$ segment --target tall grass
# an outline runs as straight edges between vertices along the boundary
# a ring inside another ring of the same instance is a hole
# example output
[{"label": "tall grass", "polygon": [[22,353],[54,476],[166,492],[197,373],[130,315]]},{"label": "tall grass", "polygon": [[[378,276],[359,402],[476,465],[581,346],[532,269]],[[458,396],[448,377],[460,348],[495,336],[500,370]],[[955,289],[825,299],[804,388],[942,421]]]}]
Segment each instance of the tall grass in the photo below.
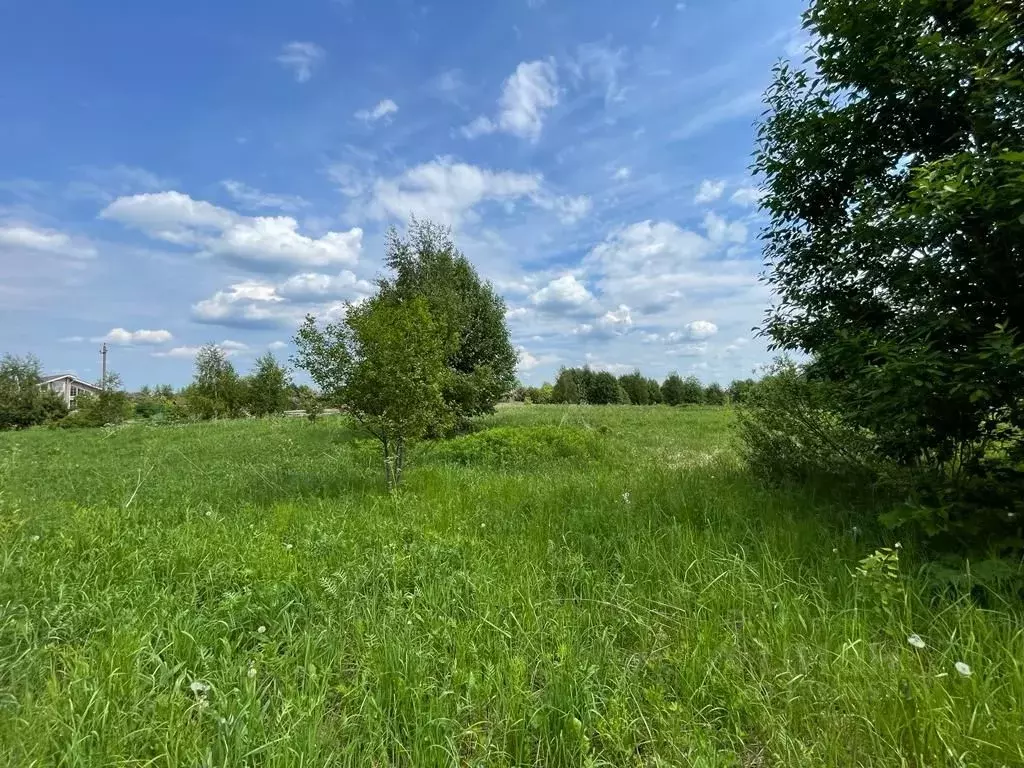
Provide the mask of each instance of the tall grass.
[{"label": "tall grass", "polygon": [[[0,755],[5,765],[299,766],[600,766],[983,766],[1024,764],[1024,624],[1015,606],[980,607],[968,600],[933,595],[903,549],[894,581],[853,575],[880,542],[855,529],[836,501],[757,487],[742,471],[729,447],[728,411],[715,409],[522,407],[502,410],[479,426],[505,431],[452,447],[423,446],[412,459],[401,494],[384,494],[377,454],[339,419],[262,421],[62,433],[41,430],[0,436],[0,662]],[[968,678],[953,668],[959,660],[971,666]],[[538,440],[511,438],[540,429]]]}]

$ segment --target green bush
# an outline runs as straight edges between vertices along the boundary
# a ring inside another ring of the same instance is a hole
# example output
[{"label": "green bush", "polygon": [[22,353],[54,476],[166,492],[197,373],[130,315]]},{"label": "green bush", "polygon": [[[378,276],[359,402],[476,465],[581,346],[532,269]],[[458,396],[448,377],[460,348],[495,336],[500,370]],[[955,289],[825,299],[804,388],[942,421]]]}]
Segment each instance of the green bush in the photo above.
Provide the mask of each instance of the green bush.
[{"label": "green bush", "polygon": [[859,490],[876,486],[887,473],[888,467],[874,456],[872,435],[847,425],[839,415],[829,409],[829,388],[826,384],[809,380],[802,368],[786,359],[780,359],[762,380],[749,387],[738,409],[738,433],[741,453],[751,471],[760,479],[769,483],[824,481]]},{"label": "green bush", "polygon": [[520,466],[566,459],[590,459],[599,455],[600,438],[594,431],[577,427],[534,426],[530,427],[498,427],[450,439],[433,445],[432,457],[441,462],[465,465],[506,466]]}]

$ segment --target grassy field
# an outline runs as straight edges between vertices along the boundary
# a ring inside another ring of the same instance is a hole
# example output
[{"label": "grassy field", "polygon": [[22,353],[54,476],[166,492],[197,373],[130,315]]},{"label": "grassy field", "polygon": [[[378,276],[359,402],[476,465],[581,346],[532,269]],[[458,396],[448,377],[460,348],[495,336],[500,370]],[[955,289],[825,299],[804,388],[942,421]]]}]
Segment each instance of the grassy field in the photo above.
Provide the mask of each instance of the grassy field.
[{"label": "grassy field", "polygon": [[1016,609],[932,596],[902,549],[898,580],[855,578],[857,563],[881,544],[874,534],[856,531],[841,507],[806,493],[767,491],[753,485],[733,458],[726,409],[524,407],[502,409],[474,435],[416,449],[401,494],[386,495],[377,450],[335,418],[313,424],[297,419],[70,432],[41,430],[0,435],[0,763],[12,766],[779,766],[1024,766],[1024,622]]}]

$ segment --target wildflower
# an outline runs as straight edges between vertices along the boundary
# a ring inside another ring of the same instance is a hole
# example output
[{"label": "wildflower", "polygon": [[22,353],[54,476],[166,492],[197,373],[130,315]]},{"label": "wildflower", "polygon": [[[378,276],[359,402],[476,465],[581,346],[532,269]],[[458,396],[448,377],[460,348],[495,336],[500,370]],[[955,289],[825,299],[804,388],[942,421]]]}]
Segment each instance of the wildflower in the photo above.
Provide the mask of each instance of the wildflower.
[{"label": "wildflower", "polygon": [[257,671],[254,665],[250,665],[247,671],[247,677],[251,679],[255,678]]},{"label": "wildflower", "polygon": [[289,543],[284,543],[284,547],[286,551],[289,551],[293,548],[293,544]]},{"label": "wildflower", "polygon": [[266,631],[266,627],[265,625],[261,625],[257,628],[257,632],[260,634],[264,634]]},{"label": "wildflower", "polygon": [[831,549],[833,554],[837,554],[838,552],[838,548],[835,547]]},{"label": "wildflower", "polygon": [[622,499],[625,504],[630,504],[630,495],[628,491],[624,491],[622,495]]},{"label": "wildflower", "polygon": [[209,691],[209,685],[199,680],[195,680],[190,683],[190,690],[194,695],[202,697]]},{"label": "wildflower", "polygon": [[902,548],[902,544],[900,542],[896,542],[894,546],[894,548],[898,550]]},{"label": "wildflower", "polygon": [[910,634],[907,639],[908,643],[913,647],[918,649],[922,649],[926,647],[926,645],[922,638],[917,634]]},{"label": "wildflower", "polygon": [[486,528],[486,524],[487,523],[483,522],[480,524],[480,528],[482,529]]},{"label": "wildflower", "polygon": [[851,531],[854,537],[858,536],[860,532],[860,528],[856,525],[852,527]]},{"label": "wildflower", "polygon": [[210,510],[206,510],[205,512],[205,516],[210,517],[212,516],[212,511]]},{"label": "wildflower", "polygon": [[965,663],[961,661],[957,661],[954,666],[956,670],[961,676],[966,677],[971,676],[972,672],[970,666]]},{"label": "wildflower", "polygon": [[37,542],[41,539],[40,535],[36,534],[36,535],[31,536],[31,541],[33,542]]}]

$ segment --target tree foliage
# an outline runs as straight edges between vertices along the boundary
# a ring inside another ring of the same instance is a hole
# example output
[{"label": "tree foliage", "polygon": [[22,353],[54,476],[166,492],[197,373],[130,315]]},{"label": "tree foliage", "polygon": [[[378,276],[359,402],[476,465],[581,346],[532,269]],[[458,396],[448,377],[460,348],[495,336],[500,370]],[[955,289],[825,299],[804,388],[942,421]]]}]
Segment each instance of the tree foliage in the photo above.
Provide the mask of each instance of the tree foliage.
[{"label": "tree foliage", "polygon": [[67,410],[62,399],[56,394],[39,386],[41,379],[41,367],[38,359],[30,355],[22,357],[6,355],[0,360],[0,430],[25,428],[61,418],[66,414]]},{"label": "tree foliage", "polygon": [[577,373],[577,369],[569,368],[561,368],[553,388],[552,397],[552,402],[560,404],[577,404],[581,402],[583,395]]},{"label": "tree foliage", "polygon": [[955,488],[982,476],[997,479],[1015,471],[1024,455],[1024,349],[1020,337],[1024,315],[1024,74],[1024,7],[1016,0],[815,0],[803,22],[814,43],[810,69],[780,63],[766,98],[770,113],[760,129],[755,169],[767,182],[762,204],[771,220],[764,234],[769,279],[778,298],[764,325],[776,348],[811,353],[807,377],[830,385],[829,402],[851,426],[871,430],[879,453],[903,465],[929,468]]},{"label": "tree foliage", "polygon": [[296,335],[296,364],[307,371],[329,400],[343,407],[369,432],[381,442],[386,483],[392,489],[401,483],[407,442],[423,436],[430,428],[445,427],[454,414],[444,398],[452,372],[448,365],[446,339],[443,326],[437,325],[431,317],[427,300],[422,297],[403,298],[381,294],[358,305],[349,305],[345,319],[320,328],[312,316],[308,316]]},{"label": "tree foliage", "polygon": [[650,391],[648,381],[637,369],[632,373],[623,375],[619,379],[619,383],[625,391],[628,396],[630,403],[637,405],[646,405],[650,403]]},{"label": "tree foliage", "polygon": [[247,409],[251,415],[259,417],[282,413],[289,408],[291,380],[288,370],[279,363],[272,353],[268,352],[256,359],[254,371],[247,377],[245,388],[246,402]]},{"label": "tree foliage", "polygon": [[677,373],[673,372],[666,378],[661,387],[663,402],[668,405],[673,406],[677,406],[682,404],[685,390],[683,380]]},{"label": "tree foliage", "polygon": [[448,230],[430,222],[412,219],[404,237],[393,229],[388,234],[385,261],[394,274],[379,281],[380,295],[389,300],[408,300],[418,296],[424,300],[442,346],[449,371],[443,395],[449,414],[448,423],[458,424],[475,415],[492,412],[496,403],[514,387],[518,356],[511,342],[505,318],[505,303],[490,283],[482,280],[470,262],[456,247]]},{"label": "tree foliage", "polygon": [[204,419],[237,417],[243,412],[245,401],[245,392],[244,383],[229,360],[225,351],[217,345],[211,344],[202,347],[197,354],[195,360],[195,370],[193,382],[184,390],[183,395],[189,411],[195,418]]}]

